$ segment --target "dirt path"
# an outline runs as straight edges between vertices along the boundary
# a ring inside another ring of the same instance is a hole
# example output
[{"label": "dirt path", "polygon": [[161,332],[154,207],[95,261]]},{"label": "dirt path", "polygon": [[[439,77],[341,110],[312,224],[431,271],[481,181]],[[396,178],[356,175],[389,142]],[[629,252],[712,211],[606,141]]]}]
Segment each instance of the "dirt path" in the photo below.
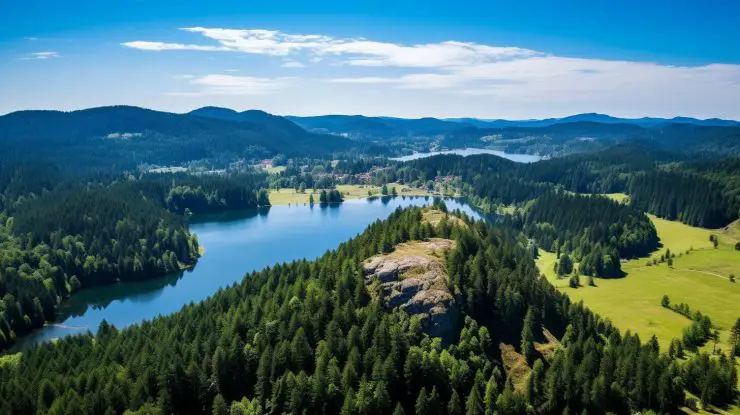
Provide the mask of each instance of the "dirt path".
[{"label": "dirt path", "polygon": [[675,268],[678,270],[692,271],[714,276],[725,280],[729,280],[729,278],[722,275],[714,272],[701,270],[689,268]]}]

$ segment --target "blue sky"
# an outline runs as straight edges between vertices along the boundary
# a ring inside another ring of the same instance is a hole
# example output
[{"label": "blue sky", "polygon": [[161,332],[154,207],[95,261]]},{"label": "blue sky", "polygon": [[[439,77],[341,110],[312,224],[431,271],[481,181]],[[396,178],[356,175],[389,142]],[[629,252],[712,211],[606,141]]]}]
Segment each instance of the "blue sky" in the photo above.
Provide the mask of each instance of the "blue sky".
[{"label": "blue sky", "polygon": [[620,116],[677,116],[740,118],[740,6],[732,2],[702,1],[540,2],[464,1],[286,2],[210,1],[65,1],[63,8],[47,1],[34,0],[0,5],[0,114],[22,109],[76,109],[99,105],[130,104],[181,113],[207,104],[241,109],[256,108],[279,114],[308,115],[334,113],[420,117],[542,118],[584,112],[600,112]]}]

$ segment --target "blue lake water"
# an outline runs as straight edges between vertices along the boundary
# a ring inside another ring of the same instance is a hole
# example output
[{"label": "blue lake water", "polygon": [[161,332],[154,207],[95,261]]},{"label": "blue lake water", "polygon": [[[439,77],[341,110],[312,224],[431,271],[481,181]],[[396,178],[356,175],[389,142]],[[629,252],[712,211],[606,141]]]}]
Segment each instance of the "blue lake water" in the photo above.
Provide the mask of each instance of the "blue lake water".
[{"label": "blue lake water", "polygon": [[515,162],[526,163],[536,162],[543,159],[543,157],[537,155],[505,153],[505,152],[496,150],[475,148],[466,148],[453,150],[422,153],[415,153],[410,155],[394,158],[391,160],[402,161],[408,161],[431,156],[443,154],[454,154],[464,156],[483,154],[490,154],[505,158]]},{"label": "blue lake water", "polygon": [[[245,274],[275,264],[304,258],[314,259],[361,232],[374,221],[387,218],[396,208],[431,204],[434,199],[421,197],[398,197],[354,200],[326,207],[298,205],[273,207],[256,211],[225,214],[199,218],[200,222],[191,224],[190,229],[197,235],[204,252],[193,270],[140,282],[116,284],[88,289],[75,294],[62,306],[55,322],[20,339],[13,350],[21,350],[33,344],[72,334],[95,331],[103,319],[119,328],[178,311],[186,304],[203,300],[218,290],[242,279]],[[445,201],[450,210],[459,209],[476,218],[481,217],[467,205],[457,200],[449,199]]]}]

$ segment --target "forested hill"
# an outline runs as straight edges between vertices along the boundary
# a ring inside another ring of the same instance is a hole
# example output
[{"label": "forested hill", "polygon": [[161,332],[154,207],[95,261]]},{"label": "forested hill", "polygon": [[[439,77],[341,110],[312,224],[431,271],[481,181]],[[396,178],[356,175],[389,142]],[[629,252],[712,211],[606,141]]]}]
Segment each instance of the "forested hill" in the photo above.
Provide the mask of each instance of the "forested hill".
[{"label": "forested hill", "polygon": [[[250,275],[239,284],[220,291],[203,303],[187,306],[179,313],[119,331],[104,322],[95,336],[88,334],[69,337],[31,349],[0,365],[0,412],[18,414],[43,413],[153,413],[275,414],[290,413],[369,414],[483,414],[492,409],[501,414],[541,413],[634,413],[645,409],[674,414],[683,405],[684,387],[695,392],[705,386],[715,391],[714,399],[726,399],[732,388],[726,362],[715,359],[686,376],[675,359],[660,353],[656,339],[642,345],[638,336],[622,333],[580,305],[574,305],[540,276],[530,254],[510,232],[477,222],[445,220],[432,227],[417,208],[393,213],[388,220],[371,225],[367,231],[314,262],[301,261],[277,266]],[[432,237],[451,238],[455,247],[447,254],[448,290],[457,293],[461,323],[454,333],[455,341],[448,344],[428,337],[419,321],[403,310],[386,308],[381,291],[365,280],[362,261],[411,238],[424,239]],[[500,342],[509,343],[507,357],[518,356],[521,370],[508,370],[502,364]],[[542,353],[534,342],[544,342],[545,328],[560,340],[551,350]]]},{"label": "forested hill", "polygon": [[238,158],[253,158],[278,154],[328,156],[335,152],[346,152],[358,148],[358,144],[342,137],[310,133],[280,117],[269,116],[253,117],[245,121],[234,121],[182,114],[175,114],[125,106],[95,108],[70,112],[48,111],[22,111],[0,116],[0,158],[3,162],[46,161],[65,169],[129,169],[142,163],[168,165],[203,159],[225,163]]},{"label": "forested hill", "polygon": [[188,231],[188,215],[240,209],[248,209],[269,204],[265,174],[249,173],[214,176],[196,176],[181,174],[145,175],[137,179],[129,175],[112,182],[90,178],[86,181],[60,182],[57,170],[39,165],[0,166],[0,200],[4,209],[0,216],[0,351],[13,344],[18,337],[53,320],[63,300],[79,290],[89,287],[123,281],[142,280],[180,271],[194,264],[200,253],[197,238]]},{"label": "forested hill", "polygon": [[599,196],[584,196],[550,192],[534,200],[524,216],[524,232],[536,240],[538,245],[548,251],[568,252],[580,262],[579,272],[584,275],[611,277],[621,276],[620,258],[633,258],[648,255],[658,248],[658,238],[654,225],[644,214],[630,207]]},{"label": "forested hill", "polygon": [[336,133],[341,133],[368,137],[383,138],[434,134],[452,131],[469,126],[468,124],[448,121],[432,118],[409,119],[388,117],[368,117],[360,115],[324,115],[306,117],[290,116],[286,118],[309,130]]},{"label": "forested hill", "polygon": [[589,121],[575,121],[547,126],[524,127],[515,126],[492,128],[471,127],[454,130],[444,137],[442,144],[448,148],[473,147],[484,145],[491,145],[509,152],[521,152],[547,154],[566,154],[608,147],[618,144],[639,141],[649,144],[651,148],[658,150],[666,150],[693,155],[702,155],[715,158],[740,154],[740,125],[724,125],[720,126],[673,123],[644,126],[622,123],[608,123]]},{"label": "forested hill", "polygon": [[740,208],[740,158],[729,158],[722,160],[698,161],[681,153],[655,149],[645,142],[616,145],[600,151],[587,152],[531,163],[516,163],[491,155],[462,156],[444,155],[409,161],[394,171],[386,173],[390,179],[410,183],[416,181],[425,182],[447,176],[460,177],[467,195],[486,199],[490,202],[500,204],[522,203],[542,195],[546,190],[555,188],[576,193],[628,193],[634,208],[666,218],[708,228],[719,228],[737,219]]},{"label": "forested hill", "polygon": [[[616,144],[640,141],[647,143],[652,148],[717,158],[729,155],[740,155],[740,122],[714,119],[707,120],[679,117],[668,119],[651,118],[633,119],[622,119],[599,114],[580,114],[564,118],[526,121],[482,120],[467,118],[448,120],[433,118],[409,119],[385,117],[369,117],[358,115],[330,115],[307,117],[290,116],[286,118],[311,131],[339,134],[366,141],[388,141],[400,146],[410,144],[401,140],[415,139],[430,145],[445,148],[482,147],[499,149],[514,153],[561,155],[610,147]],[[209,111],[226,119],[232,119],[237,113],[223,109],[212,109]]]}]

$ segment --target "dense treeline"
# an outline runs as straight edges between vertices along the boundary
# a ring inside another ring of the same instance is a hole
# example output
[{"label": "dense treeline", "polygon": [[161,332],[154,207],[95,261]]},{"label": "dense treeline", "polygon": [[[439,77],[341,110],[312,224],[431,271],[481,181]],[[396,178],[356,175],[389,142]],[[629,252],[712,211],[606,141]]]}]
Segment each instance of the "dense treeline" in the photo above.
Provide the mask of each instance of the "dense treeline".
[{"label": "dense treeline", "polygon": [[489,203],[508,204],[520,203],[534,198],[546,192],[551,186],[522,179],[511,173],[516,169],[517,163],[498,157],[485,155],[477,155],[465,157],[450,155],[443,155],[434,157],[424,158],[405,163],[394,176],[400,183],[435,180],[441,177],[452,176],[460,177],[465,196],[482,199]]},{"label": "dense treeline", "polygon": [[406,163],[395,173],[386,174],[403,182],[424,182],[448,176],[460,177],[467,194],[489,199],[493,203],[515,203],[533,199],[554,186],[574,193],[608,193],[623,192],[629,194],[635,208],[695,226],[714,228],[721,227],[738,218],[740,203],[740,159],[693,162],[686,156],[653,148],[644,143],[630,143],[595,152],[584,153],[532,163],[515,163],[495,156],[483,155],[465,157],[448,155],[425,158]]},{"label": "dense treeline", "polygon": [[155,174],[147,175],[137,180],[121,183],[125,187],[129,187],[139,190],[148,198],[152,198],[172,212],[180,214],[187,213],[211,213],[229,210],[244,210],[269,205],[267,194],[263,189],[267,186],[267,175],[259,173],[230,173],[222,175],[162,174]]},{"label": "dense treeline", "polygon": [[[404,179],[415,179],[428,180],[448,176],[460,176],[462,183],[462,193],[478,206],[490,206],[528,202],[522,216],[512,222],[537,241],[538,245],[547,250],[561,252],[572,252],[576,260],[581,262],[579,272],[585,275],[612,277],[621,276],[620,258],[630,258],[647,255],[658,247],[658,238],[654,227],[646,216],[630,207],[618,204],[606,198],[570,195],[555,189],[565,186],[547,183],[548,180],[572,180],[572,188],[580,189],[579,172],[589,171],[582,166],[572,170],[567,164],[551,161],[529,164],[518,164],[496,157],[483,155],[466,157],[452,156],[438,156],[414,161],[401,168],[399,175]],[[609,155],[593,161],[594,165],[601,165],[616,160]],[[649,157],[637,158],[634,163],[648,166],[653,163]],[[603,176],[599,183],[608,183],[610,176]],[[616,177],[620,170],[616,169],[612,172]],[[629,152],[629,149],[622,149],[620,153]],[[592,180],[596,180],[596,176],[588,176]]]},{"label": "dense treeline", "polygon": [[0,211],[4,211],[12,208],[18,203],[20,203],[28,197],[33,197],[39,194],[45,190],[50,190],[57,186],[63,177],[56,168],[48,164],[30,163],[0,163]]},{"label": "dense treeline", "polygon": [[[90,181],[84,187],[79,181],[63,184],[52,174],[56,170],[37,166],[15,166],[10,173],[0,175],[3,194],[11,217],[0,215],[0,350],[12,344],[17,336],[24,334],[52,319],[62,300],[78,290],[95,285],[149,278],[179,271],[194,264],[198,256],[198,241],[188,230],[187,218],[179,213],[204,213],[233,209],[246,209],[269,204],[267,193],[259,188],[265,183],[265,174],[238,174],[222,176],[162,175],[147,175],[139,179],[131,178],[111,183]],[[53,172],[48,175],[35,176],[36,172]]]},{"label": "dense treeline", "polygon": [[117,187],[53,192],[19,205],[15,217],[3,220],[3,242],[0,254],[0,348],[6,347],[19,335],[41,326],[45,320],[51,320],[62,299],[85,287],[121,281],[142,279],[174,272],[194,263],[198,255],[198,242],[189,232],[186,219],[168,212],[154,203],[145,201],[139,193]]},{"label": "dense treeline", "polygon": [[245,122],[209,118],[195,115],[169,113],[128,106],[111,106],[69,112],[51,111],[22,111],[0,116],[0,161],[42,161],[54,164],[64,171],[87,171],[101,170],[118,172],[135,169],[141,164],[179,165],[199,159],[222,167],[238,159],[256,160],[278,154],[330,156],[334,153],[381,152],[382,148],[357,143],[340,136],[310,133],[282,118],[264,113]]},{"label": "dense treeline", "polygon": [[597,152],[579,154],[519,166],[516,175],[525,179],[550,182],[570,191],[581,193],[606,193],[623,192],[630,194],[633,205],[637,208],[673,220],[678,220],[691,225],[714,228],[723,226],[737,218],[740,207],[740,165],[737,158],[731,159],[695,162],[683,155],[663,151],[643,145],[632,144],[618,146]]},{"label": "dense treeline", "polygon": [[[657,340],[643,346],[636,335],[621,335],[618,330],[580,305],[575,305],[539,276],[530,254],[511,232],[478,222],[454,227],[423,224],[420,209],[396,211],[389,220],[371,225],[367,231],[314,262],[301,261],[269,268],[248,276],[239,284],[220,291],[203,303],[186,306],[181,312],[120,331],[103,322],[97,334],[69,337],[31,349],[0,366],[0,411],[4,413],[158,413],[243,413],[247,414],[316,413],[368,414],[383,413],[517,414],[526,412],[547,413],[631,413],[645,408],[672,414],[683,404],[683,386],[702,388],[730,380],[700,361],[692,365],[691,377],[686,377],[679,363],[658,351]],[[448,256],[449,285],[459,294],[464,313],[458,341],[448,346],[420,331],[419,321],[400,311],[388,312],[366,287],[360,263],[366,258],[405,240],[436,236],[453,237],[457,246]],[[497,342],[521,337],[520,349],[528,356],[532,371],[524,390],[513,386],[518,381],[499,364]],[[533,350],[533,341],[540,337],[543,325],[562,339],[552,356],[546,357]]]},{"label": "dense treeline", "polygon": [[160,274],[177,270],[176,261],[188,264],[192,263],[197,255],[197,242],[188,232],[186,218],[165,211],[155,204],[147,201],[138,193],[114,186],[96,189],[56,192],[20,206],[14,217],[14,232],[22,237],[27,237],[30,244],[45,243],[54,251],[61,249],[67,251],[59,265],[72,275],[77,275],[83,285],[96,284],[92,280],[108,282],[121,279],[136,279],[156,271]]},{"label": "dense treeline", "polygon": [[737,218],[738,213],[737,206],[732,203],[730,199],[723,194],[723,186],[696,174],[689,174],[681,172],[655,170],[657,171],[636,174],[631,178],[628,189],[632,206],[672,220],[678,220],[691,225],[709,228],[718,228]]},{"label": "dense treeline", "polygon": [[580,153],[564,157],[553,158],[535,163],[521,164],[517,165],[517,175],[525,179],[540,182],[548,182],[562,186],[566,190],[578,193],[614,193],[627,191],[629,177],[635,172],[652,170],[661,163],[671,162],[681,160],[681,156],[635,143],[627,145],[618,145],[603,151]]},{"label": "dense treeline", "polygon": [[654,225],[645,215],[625,205],[619,204],[605,197],[572,195],[552,192],[539,197],[525,212],[523,229],[525,233],[536,240],[539,246],[549,251],[570,252],[581,262],[579,270],[583,275],[606,276],[621,276],[620,258],[633,258],[647,255],[658,248],[658,238]]}]

